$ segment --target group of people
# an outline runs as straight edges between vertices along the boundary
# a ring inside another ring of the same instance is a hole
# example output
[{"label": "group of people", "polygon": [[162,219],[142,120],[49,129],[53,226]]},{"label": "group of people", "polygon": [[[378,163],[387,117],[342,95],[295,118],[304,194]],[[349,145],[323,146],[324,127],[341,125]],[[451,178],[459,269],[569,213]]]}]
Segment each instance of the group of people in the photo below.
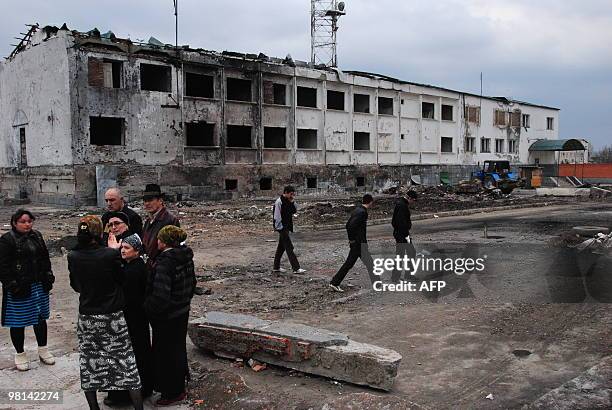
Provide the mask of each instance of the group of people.
[{"label": "group of people", "polygon": [[[152,395],[154,390],[161,393],[156,406],[168,406],[183,401],[186,396],[186,382],[189,378],[186,345],[187,325],[191,302],[196,286],[193,252],[185,243],[188,234],[180,228],[179,220],[166,209],[161,188],[155,184],[148,184],[143,193],[143,204],[148,216],[143,225],[141,217],[127,205],[118,188],[111,188],[104,194],[108,210],[102,216],[88,215],[80,219],[77,229],[77,244],[67,256],[70,285],[79,295],[77,333],[79,346],[81,385],[90,409],[98,409],[97,391],[105,391],[109,394],[103,401],[108,405],[123,405],[131,402],[136,409],[143,409],[143,399]],[[33,326],[38,346],[38,356],[43,364],[52,365],[56,362],[47,345],[47,320],[49,316],[49,294],[55,279],[52,272],[48,249],[40,232],[33,229],[34,216],[29,210],[20,209],[12,216],[10,231],[0,237],[0,279],[3,291],[1,325],[10,328],[10,336],[15,349],[15,367],[23,372],[29,370],[29,361],[24,350],[25,327]]]},{"label": "group of people", "polygon": [[[367,239],[367,229],[368,211],[375,202],[371,194],[364,194],[361,203],[352,212],[346,225],[350,251],[346,260],[331,280],[328,287],[337,292],[345,291],[339,286],[359,258],[364,263],[373,283],[373,260],[368,250]],[[295,187],[286,185],[282,195],[275,201],[273,209],[273,226],[279,235],[279,239],[274,259],[273,272],[286,272],[280,265],[282,254],[286,253],[294,273],[298,274],[306,272],[300,265],[295,253],[290,234],[293,230],[293,215],[298,211],[295,202]],[[411,258],[415,256],[416,252],[410,237],[410,230],[412,226],[409,206],[417,200],[418,196],[414,190],[407,190],[400,195],[395,205],[392,221],[393,235],[396,242],[396,254],[401,255],[406,255]],[[396,283],[400,280],[401,272],[396,270],[392,275],[392,281]]]},{"label": "group of people", "polygon": [[[161,188],[155,184],[147,184],[142,196],[144,208],[148,216],[144,223],[138,213],[129,208],[118,188],[110,188],[105,194],[107,210],[102,216],[88,215],[80,219],[77,229],[77,244],[67,256],[70,285],[79,295],[77,334],[79,343],[81,384],[90,409],[98,409],[97,391],[109,392],[103,403],[111,406],[132,403],[135,409],[143,409],[143,399],[157,391],[162,395],[156,402],[156,406],[169,406],[185,400],[189,371],[186,348],[187,327],[191,302],[196,286],[192,249],[185,244],[188,235],[180,227],[179,220],[166,209]],[[0,279],[3,291],[1,325],[10,328],[10,335],[15,351],[15,365],[18,370],[28,371],[29,363],[24,347],[25,328],[32,326],[37,340],[39,360],[46,365],[53,365],[56,361],[47,346],[47,320],[50,314],[49,295],[55,280],[47,247],[41,233],[33,228],[35,217],[29,210],[19,209],[11,218],[11,230],[0,237]],[[367,228],[368,210],[373,204],[373,197],[367,193],[352,213],[346,225],[350,249],[347,259],[328,284],[334,291],[343,292],[340,284],[360,257],[371,275],[373,261],[367,249]],[[280,263],[283,253],[287,254],[293,273],[305,273],[295,254],[290,234],[293,230],[293,216],[297,211],[294,187],[288,185],[273,206],[273,228],[280,234],[273,264],[273,272],[285,272]],[[398,253],[415,254],[410,239],[411,224],[409,206],[418,197],[414,191],[408,191],[397,200],[392,221]],[[392,279],[398,282],[399,276],[394,273]]]}]

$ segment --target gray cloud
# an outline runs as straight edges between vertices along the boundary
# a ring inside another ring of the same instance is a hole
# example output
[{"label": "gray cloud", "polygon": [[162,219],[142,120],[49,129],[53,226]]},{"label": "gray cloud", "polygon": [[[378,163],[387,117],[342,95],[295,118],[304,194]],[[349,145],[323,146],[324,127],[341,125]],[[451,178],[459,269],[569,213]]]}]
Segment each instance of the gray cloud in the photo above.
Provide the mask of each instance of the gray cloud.
[{"label": "gray cloud", "polygon": [[[439,0],[435,2],[420,0],[346,0],[348,14],[340,20],[339,43],[339,60],[341,68],[374,71],[411,81],[426,83],[478,93],[480,72],[484,72],[484,92],[490,95],[502,95],[561,108],[560,137],[585,137],[599,146],[612,143],[612,55],[609,44],[612,37],[612,2],[605,0],[564,1],[552,0]],[[180,0],[180,43],[212,50],[231,50],[247,52],[263,52],[268,55],[282,57],[289,53],[296,59],[308,60],[310,55],[310,2],[306,0],[246,0],[222,1]],[[112,30],[119,36],[147,40],[151,35],[167,43],[174,43],[174,25],[172,0],[143,0],[94,2],[73,0],[29,1],[3,0],[4,12],[0,18],[0,49],[5,56],[11,52],[10,44],[26,22],[59,25],[66,22],[71,29],[86,30],[96,27],[103,31]]]}]

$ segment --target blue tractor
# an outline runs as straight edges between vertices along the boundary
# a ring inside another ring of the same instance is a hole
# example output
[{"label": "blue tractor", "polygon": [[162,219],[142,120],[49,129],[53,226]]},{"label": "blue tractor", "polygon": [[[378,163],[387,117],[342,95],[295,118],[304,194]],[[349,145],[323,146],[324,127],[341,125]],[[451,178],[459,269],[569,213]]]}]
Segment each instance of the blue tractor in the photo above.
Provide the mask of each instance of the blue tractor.
[{"label": "blue tractor", "polygon": [[500,189],[503,194],[510,194],[515,188],[524,186],[524,180],[520,178],[519,174],[511,170],[509,161],[488,160],[484,162],[482,170],[474,173],[473,178],[480,180],[484,188],[489,190],[497,188]]}]

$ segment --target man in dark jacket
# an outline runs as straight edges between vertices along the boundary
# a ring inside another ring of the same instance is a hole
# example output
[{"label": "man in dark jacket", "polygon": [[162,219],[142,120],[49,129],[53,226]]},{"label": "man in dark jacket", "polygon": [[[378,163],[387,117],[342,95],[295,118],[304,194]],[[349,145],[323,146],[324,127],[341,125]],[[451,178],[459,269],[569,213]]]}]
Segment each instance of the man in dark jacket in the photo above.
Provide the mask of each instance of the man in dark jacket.
[{"label": "man in dark jacket", "polygon": [[150,274],[145,295],[144,307],[151,324],[155,390],[161,392],[161,398],[155,403],[159,406],[167,406],[179,403],[186,397],[185,382],[189,375],[186,345],[187,327],[191,302],[196,286],[196,280],[193,259],[193,251],[187,246],[181,245],[186,239],[187,235],[181,228],[170,225],[159,230],[158,237],[160,253],[156,259]]},{"label": "man in dark jacket", "polygon": [[363,195],[362,204],[357,206],[353,211],[346,225],[350,248],[349,254],[346,260],[334,277],[332,279],[329,286],[335,291],[340,292],[345,291],[339,286],[342,281],[348,272],[354,265],[359,258],[361,258],[368,271],[369,276],[372,280],[373,260],[367,248],[367,239],[366,235],[368,214],[367,210],[373,205],[373,197],[369,194]]},{"label": "man in dark jacket", "polygon": [[144,208],[149,215],[144,224],[142,240],[147,258],[147,266],[150,268],[154,265],[155,259],[160,252],[157,242],[157,235],[162,228],[169,225],[180,227],[180,223],[178,219],[167,210],[164,204],[164,196],[159,185],[155,184],[147,184],[143,196]]},{"label": "man in dark jacket", "polygon": [[275,202],[273,208],[273,227],[279,234],[279,240],[274,259],[273,272],[284,272],[285,270],[280,267],[281,256],[286,252],[294,273],[299,274],[306,272],[304,269],[301,269],[297,258],[293,250],[294,248],[288,232],[293,232],[293,215],[298,211],[294,202],[295,192],[295,188],[291,186],[285,186],[283,193]]},{"label": "man in dark jacket", "polygon": [[105,194],[105,199],[107,206],[107,211],[102,216],[102,222],[105,229],[111,217],[115,212],[120,212],[128,216],[128,220],[127,224],[130,228],[130,232],[138,234],[142,238],[142,230],[143,226],[142,219],[136,212],[128,207],[121,192],[118,188],[109,188]]},{"label": "man in dark jacket", "polygon": [[[393,233],[396,243],[396,254],[402,257],[406,255],[410,258],[416,257],[416,251],[410,239],[410,231],[412,227],[411,217],[409,205],[414,203],[417,199],[417,192],[410,190],[405,193],[405,195],[399,197],[396,203],[392,219]],[[402,273],[398,270],[394,270],[391,278],[392,282],[399,282]]]}]

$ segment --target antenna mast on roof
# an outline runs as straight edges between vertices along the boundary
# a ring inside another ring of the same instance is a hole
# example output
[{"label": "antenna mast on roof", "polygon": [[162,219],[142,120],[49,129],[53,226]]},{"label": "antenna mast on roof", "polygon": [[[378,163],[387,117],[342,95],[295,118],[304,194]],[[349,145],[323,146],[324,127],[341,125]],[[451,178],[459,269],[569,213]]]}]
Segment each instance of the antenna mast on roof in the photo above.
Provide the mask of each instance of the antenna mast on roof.
[{"label": "antenna mast on roof", "polygon": [[337,22],[340,16],[346,15],[344,2],[335,0],[311,0],[311,63],[315,65],[321,64],[330,67],[337,67],[336,33],[338,29]]}]

